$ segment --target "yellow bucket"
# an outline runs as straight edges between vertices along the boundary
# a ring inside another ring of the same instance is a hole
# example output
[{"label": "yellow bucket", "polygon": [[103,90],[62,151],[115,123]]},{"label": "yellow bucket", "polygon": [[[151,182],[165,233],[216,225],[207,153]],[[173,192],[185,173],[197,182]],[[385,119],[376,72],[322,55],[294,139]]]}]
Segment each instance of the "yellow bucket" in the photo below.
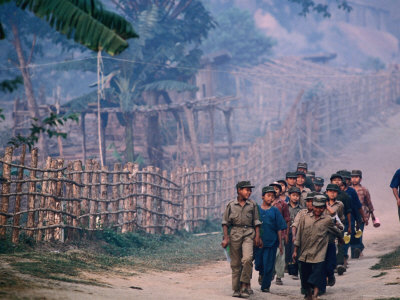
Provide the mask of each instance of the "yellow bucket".
[{"label": "yellow bucket", "polygon": [[350,242],[351,238],[351,236],[346,232],[344,235],[343,239],[346,245],[347,244]]},{"label": "yellow bucket", "polygon": [[362,235],[363,233],[360,229],[356,231],[355,236],[356,238],[360,238]]}]

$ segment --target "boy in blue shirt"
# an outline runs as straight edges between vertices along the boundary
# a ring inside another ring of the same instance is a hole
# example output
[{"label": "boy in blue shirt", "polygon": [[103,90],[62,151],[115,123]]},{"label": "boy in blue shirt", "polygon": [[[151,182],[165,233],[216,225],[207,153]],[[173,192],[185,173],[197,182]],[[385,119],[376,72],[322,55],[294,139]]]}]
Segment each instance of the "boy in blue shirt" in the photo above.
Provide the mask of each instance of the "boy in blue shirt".
[{"label": "boy in blue shirt", "polygon": [[278,208],[271,205],[276,196],[276,193],[273,186],[267,186],[262,189],[262,196],[263,202],[260,207],[259,205],[260,219],[262,223],[261,228],[261,232],[262,248],[259,252],[262,259],[262,267],[260,270],[260,275],[262,275],[261,288],[262,292],[269,292],[274,271],[275,262],[277,249],[279,248],[281,255],[283,255],[282,234],[282,230],[286,230],[287,225]]}]

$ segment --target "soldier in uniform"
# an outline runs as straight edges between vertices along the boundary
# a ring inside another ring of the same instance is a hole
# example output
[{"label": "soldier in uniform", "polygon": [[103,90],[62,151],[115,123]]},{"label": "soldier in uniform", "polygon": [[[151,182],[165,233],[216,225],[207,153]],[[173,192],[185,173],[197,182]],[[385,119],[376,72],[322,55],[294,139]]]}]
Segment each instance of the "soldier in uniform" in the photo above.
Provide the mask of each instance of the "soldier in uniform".
[{"label": "soldier in uniform", "polygon": [[315,195],[313,202],[313,212],[305,215],[300,221],[297,230],[296,239],[294,245],[293,258],[294,262],[298,258],[300,265],[301,285],[306,293],[306,299],[318,299],[318,292],[323,280],[326,280],[324,276],[325,272],[325,263],[324,263],[328,245],[329,238],[328,233],[331,233],[341,239],[341,231],[335,226],[330,217],[324,214],[324,211],[326,207],[326,197],[323,195]]},{"label": "soldier in uniform", "polygon": [[[297,172],[302,172],[306,174],[305,187],[306,187],[312,191],[315,191],[314,185],[311,177],[306,175],[308,175],[308,167],[307,163],[303,162],[299,162],[297,166]],[[313,172],[314,174],[314,178],[315,176],[315,172]]]},{"label": "soldier in uniform", "polygon": [[296,172],[297,178],[296,183],[296,187],[298,187],[299,188],[301,192],[300,197],[300,204],[301,206],[305,206],[305,198],[308,196],[306,195],[312,191],[309,188],[305,187],[305,183],[306,177],[305,173],[301,171],[297,171],[299,172]]},{"label": "soldier in uniform", "polygon": [[[288,191],[291,187],[295,187],[296,185],[297,176],[296,172],[287,172],[286,174],[287,190]],[[288,194],[286,191],[286,195],[288,196]]]},{"label": "soldier in uniform", "polygon": [[[259,229],[261,224],[257,205],[254,201],[249,199],[254,187],[249,181],[242,181],[237,183],[236,187],[237,191],[237,199],[233,200],[228,203],[223,216],[222,224],[224,237],[221,246],[225,249],[229,244],[230,250],[232,277],[232,281],[233,297],[240,297],[247,298],[250,296],[249,291],[253,265],[253,243],[258,247],[262,246]],[[227,232],[230,228],[230,233]]]}]

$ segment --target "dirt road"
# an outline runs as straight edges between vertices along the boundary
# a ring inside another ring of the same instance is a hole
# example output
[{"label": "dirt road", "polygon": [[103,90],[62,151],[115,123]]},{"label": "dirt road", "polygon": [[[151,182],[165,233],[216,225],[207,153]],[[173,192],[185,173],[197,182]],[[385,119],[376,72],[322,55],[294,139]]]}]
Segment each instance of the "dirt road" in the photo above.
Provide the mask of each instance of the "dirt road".
[{"label": "dirt road", "polygon": [[[341,169],[362,169],[364,174],[363,184],[370,189],[377,216],[380,218],[382,224],[380,228],[367,227],[364,237],[366,247],[363,257],[358,260],[350,260],[350,266],[347,272],[342,276],[337,276],[336,286],[327,288],[327,293],[321,299],[372,299],[396,297],[400,297],[400,268],[384,271],[388,274],[378,277],[372,277],[378,275],[382,272],[370,270],[371,266],[378,262],[378,256],[388,252],[400,245],[400,223],[398,219],[394,198],[389,187],[389,183],[396,169],[400,167],[400,112],[384,121],[376,119],[376,127],[370,130],[358,139],[337,152],[332,151],[332,157],[326,160],[315,170],[317,174],[327,178],[335,171]],[[100,280],[109,284],[109,288],[63,283],[56,283],[50,288],[36,289],[19,296],[38,297],[45,297],[45,299],[198,299],[231,299],[230,278],[230,268],[227,262],[223,261],[194,268],[183,273],[163,272],[151,272],[129,277],[101,276]],[[256,293],[249,299],[301,299],[300,290],[300,283],[286,276],[283,280],[284,286],[278,286],[273,283],[271,287],[271,293],[266,294],[259,291],[259,286],[254,275],[252,285]],[[86,275],[92,278],[97,276],[90,274]]]}]

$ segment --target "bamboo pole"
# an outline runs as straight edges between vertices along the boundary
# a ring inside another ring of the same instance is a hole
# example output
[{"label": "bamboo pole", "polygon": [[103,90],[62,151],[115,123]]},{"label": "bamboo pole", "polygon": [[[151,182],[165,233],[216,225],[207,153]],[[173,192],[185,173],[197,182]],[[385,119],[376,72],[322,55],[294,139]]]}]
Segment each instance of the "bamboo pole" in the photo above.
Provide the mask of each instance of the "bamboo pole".
[{"label": "bamboo pole", "polygon": [[[63,188],[63,183],[61,180],[63,177],[63,171],[59,170],[61,171],[58,171],[56,176],[58,180],[56,184],[56,189],[55,193],[57,197],[55,200],[55,209],[58,211],[62,211],[62,203],[60,199],[58,198],[62,196]],[[62,228],[55,228],[54,231],[54,239],[59,241],[64,242],[64,229]],[[62,214],[58,212],[59,213],[55,213],[55,224],[59,224],[62,225],[64,224],[62,216]],[[64,165],[64,159],[57,159],[57,169],[62,169]]]},{"label": "bamboo pole", "polygon": [[[23,182],[18,182],[16,186],[16,191],[17,195],[15,201],[14,215],[13,222],[13,226],[17,226],[13,229],[12,236],[12,243],[16,244],[19,240],[19,229],[17,228],[16,227],[20,225],[20,214],[16,214],[20,212],[21,202],[21,198],[22,186]],[[25,163],[26,147],[25,143],[24,145],[23,143],[20,158],[20,164],[21,166],[18,171],[18,180],[22,180],[23,178],[24,172],[24,168],[23,167]]]},{"label": "bamboo pole", "polygon": [[[100,199],[102,200],[107,200],[108,195],[108,185],[107,187],[108,179],[107,177],[108,173],[108,166],[102,166],[100,192]],[[102,214],[100,219],[102,228],[104,228],[109,225],[108,224],[108,214],[107,203],[104,201],[102,201],[100,205],[101,207],[101,212]]]},{"label": "bamboo pole", "polygon": [[[36,188],[36,184],[34,181],[30,181],[28,190],[29,194],[28,197],[27,210],[33,210],[35,207],[35,198]],[[37,168],[38,158],[38,150],[37,148],[33,148],[31,152],[31,162],[30,164],[31,168],[35,169]],[[34,224],[34,214],[35,213],[32,212],[28,213],[27,222],[27,228],[33,228]],[[30,180],[36,180],[36,171],[34,170],[30,170]],[[33,237],[34,232],[30,230],[26,232],[28,237]]]},{"label": "bamboo pole", "polygon": [[[50,181],[45,180],[49,178],[50,174],[49,170],[51,167],[51,157],[47,157],[45,165],[45,171],[42,176],[44,180],[42,181],[41,190],[42,194],[47,194],[48,192],[48,186],[50,185]],[[44,237],[44,231],[40,228],[44,226],[44,222],[46,213],[45,211],[39,211],[38,214],[38,221],[37,226],[39,229],[36,236],[36,241],[41,241]],[[46,208],[46,196],[42,195],[39,200],[38,207],[42,209]],[[34,220],[34,215],[32,212],[32,227],[34,227],[33,218]],[[34,202],[32,208],[33,209],[34,207]],[[29,214],[28,216],[28,222],[29,220]]]},{"label": "bamboo pole", "polygon": [[[130,224],[126,224],[130,221],[129,217],[129,213],[128,211],[132,209],[131,201],[131,197],[127,196],[132,193],[132,184],[126,184],[122,186],[123,190],[122,194],[123,194],[124,198],[123,203],[123,208],[125,212],[122,215],[122,220],[123,226],[122,224],[121,232],[124,233],[130,231]],[[130,179],[128,174],[123,173],[120,178],[121,182],[128,183]],[[125,172],[130,171],[129,163],[128,163],[124,166],[123,171]]]},{"label": "bamboo pole", "polygon": [[[92,176],[91,199],[98,199],[98,194],[99,196],[98,190],[98,186],[94,184],[99,184],[99,175],[100,174],[95,171],[99,171],[100,167],[98,162],[97,161],[93,161],[93,171]],[[98,221],[98,218],[96,214],[98,213],[98,201],[94,200],[90,200],[90,206],[89,225],[89,229],[94,230],[97,228],[98,224],[97,219]]]},{"label": "bamboo pole", "polygon": [[[87,160],[85,160],[85,171],[86,171],[83,175],[83,183],[84,187],[82,193],[82,198],[83,196],[82,203],[82,214],[87,214],[90,212],[89,207],[89,202],[87,199],[90,195],[90,190],[91,176],[91,172],[93,169],[93,164],[91,159]],[[82,227],[86,230],[89,226],[89,217],[83,217],[81,220]]]},{"label": "bamboo pole", "polygon": [[[72,201],[66,201],[65,205],[66,207],[65,208],[68,214],[66,218],[68,227],[67,230],[67,239],[71,241],[74,237],[73,234],[74,236],[73,230],[69,226],[73,226],[72,219],[71,215],[73,215],[73,205]],[[67,173],[68,173],[67,177],[70,182],[66,183],[66,197],[70,199],[73,197],[73,187],[71,182],[73,181],[73,173],[72,175],[73,169],[73,162],[68,162],[67,167]]]},{"label": "bamboo pole", "polygon": [[[121,181],[120,176],[121,178],[121,174],[116,172],[121,172],[121,168],[122,168],[120,163],[115,163],[114,166],[113,183],[116,184],[112,186],[112,198],[113,200],[118,199],[120,195],[119,190],[119,186],[117,186]],[[120,214],[117,215],[115,212],[120,210],[123,206],[123,200],[119,200],[118,202],[114,201],[111,206],[112,212],[114,212],[111,217],[111,222],[112,224],[116,224],[118,223]]]},{"label": "bamboo pole", "polygon": [[[73,197],[75,199],[79,199],[81,196],[81,189],[80,185],[82,184],[82,161],[78,160],[74,162],[73,166],[74,172],[73,177],[73,181],[77,183],[78,184],[73,184],[72,188],[73,192],[72,191]],[[81,212],[81,206],[80,201],[75,200],[72,203],[72,210],[74,217],[72,221],[72,224],[75,228],[80,226],[80,224],[78,224],[78,217],[80,216]],[[73,229],[73,238],[75,239],[79,238],[79,231],[78,233],[76,229]]]},{"label": "bamboo pole", "polygon": [[[4,156],[3,171],[3,177],[5,181],[2,185],[2,194],[1,212],[5,214],[9,213],[8,212],[9,204],[9,196],[5,196],[5,194],[9,194],[10,193],[11,185],[10,183],[11,179],[11,166],[9,165],[12,161],[13,152],[13,148],[11,147],[6,147]],[[7,224],[7,216],[5,215],[1,215],[0,213],[0,226],[2,225],[3,226]],[[5,239],[6,237],[6,227],[0,227],[0,239]]]},{"label": "bamboo pole", "polygon": [[[47,211],[46,212],[45,217],[45,221],[47,226],[51,226],[55,225],[55,212],[54,214],[55,206],[55,200],[53,196],[49,196],[48,198],[47,196],[45,207],[51,209]],[[45,231],[45,240],[48,241],[53,241],[54,239],[54,228],[47,228]],[[52,170],[56,169],[57,165],[57,161],[52,159],[51,158],[51,162],[49,174],[49,179],[55,178],[56,176],[54,171],[52,171]],[[55,194],[56,187],[56,183],[57,182],[50,180],[48,184],[48,194],[53,195],[54,197]]]}]

